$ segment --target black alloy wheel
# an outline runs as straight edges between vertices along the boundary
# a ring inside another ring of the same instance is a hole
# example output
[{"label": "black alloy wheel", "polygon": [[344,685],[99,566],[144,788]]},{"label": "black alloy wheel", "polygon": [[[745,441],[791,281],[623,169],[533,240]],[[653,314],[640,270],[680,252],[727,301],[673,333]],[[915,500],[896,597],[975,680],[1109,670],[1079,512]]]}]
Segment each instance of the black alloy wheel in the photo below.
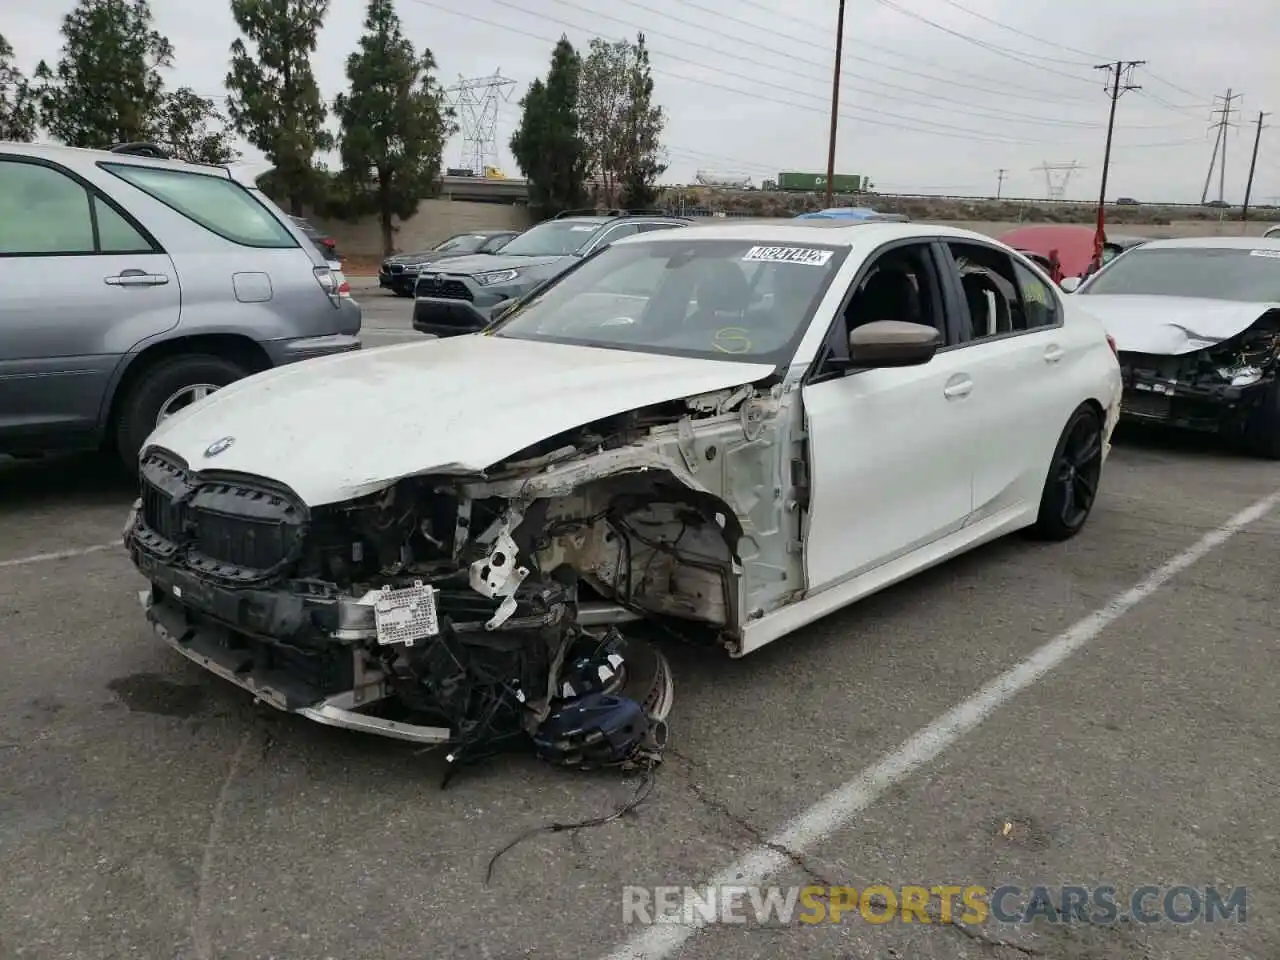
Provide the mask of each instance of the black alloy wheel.
[{"label": "black alloy wheel", "polygon": [[1035,529],[1042,538],[1053,540],[1065,540],[1077,534],[1088,519],[1096,498],[1103,465],[1103,447],[1102,424],[1098,415],[1091,407],[1083,406],[1075,411],[1063,432],[1048,473]]}]

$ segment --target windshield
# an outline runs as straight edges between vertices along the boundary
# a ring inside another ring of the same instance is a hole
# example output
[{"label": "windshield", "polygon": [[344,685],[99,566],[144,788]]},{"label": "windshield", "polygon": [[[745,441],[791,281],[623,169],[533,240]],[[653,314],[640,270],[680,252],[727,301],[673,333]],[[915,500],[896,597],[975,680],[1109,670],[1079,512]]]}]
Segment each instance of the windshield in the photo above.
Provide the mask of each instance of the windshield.
[{"label": "windshield", "polygon": [[1246,302],[1266,302],[1280,300],[1280,248],[1264,249],[1218,248],[1163,248],[1137,247],[1119,258],[1080,292],[1087,295],[1135,295],[1185,297]]},{"label": "windshield", "polygon": [[498,323],[492,331],[497,336],[715,359],[742,359],[779,365],[788,362],[816,307],[848,251],[824,245],[776,245],[753,240],[665,239],[611,246],[584,261]]},{"label": "windshield", "polygon": [[601,227],[602,223],[563,220],[545,222],[517,236],[504,246],[501,251],[504,255],[525,256],[566,256],[578,252]]},{"label": "windshield", "polygon": [[432,249],[436,252],[472,253],[478,251],[489,238],[485,235],[464,234],[449,238]]}]

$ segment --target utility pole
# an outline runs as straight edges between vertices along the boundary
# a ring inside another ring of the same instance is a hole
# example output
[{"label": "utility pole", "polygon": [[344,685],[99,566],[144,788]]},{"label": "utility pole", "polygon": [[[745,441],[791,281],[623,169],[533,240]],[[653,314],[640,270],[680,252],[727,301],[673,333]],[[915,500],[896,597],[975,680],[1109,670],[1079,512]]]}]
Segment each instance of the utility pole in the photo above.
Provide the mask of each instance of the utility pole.
[{"label": "utility pole", "polygon": [[1113,64],[1096,65],[1095,69],[1108,71],[1110,104],[1097,216],[1095,239],[1094,261],[1095,267],[1100,267],[1102,250],[1105,239],[1105,202],[1117,101],[1122,93],[1142,88],[1130,82],[1133,69],[1138,66],[1145,65],[1145,61],[1118,61]]},{"label": "utility pole", "polygon": [[841,67],[845,5],[845,0],[839,0],[838,11],[832,95],[825,200],[825,207],[830,208],[833,203],[833,180],[835,173],[836,144]]},{"label": "utility pole", "polygon": [[1217,128],[1214,147],[1201,198],[1202,205],[1206,202],[1210,183],[1215,165],[1220,164],[1218,201],[1224,200],[1225,186],[1225,172],[1226,136],[1228,127],[1235,126],[1231,119],[1233,113],[1238,112],[1238,108],[1231,106],[1234,101],[1239,99],[1244,95],[1234,92],[1229,88],[1225,96],[1215,97],[1215,101],[1222,100],[1223,106],[1212,111],[1219,118],[1210,125]]},{"label": "utility pole", "polygon": [[1243,203],[1242,216],[1242,223],[1247,222],[1251,192],[1255,172],[1261,133],[1264,128],[1263,121],[1267,114],[1261,111],[1258,113],[1255,139]]},{"label": "utility pole", "polygon": [[997,169],[998,179],[996,199],[1000,199],[1002,192],[1002,185],[1008,171],[1004,168]]}]

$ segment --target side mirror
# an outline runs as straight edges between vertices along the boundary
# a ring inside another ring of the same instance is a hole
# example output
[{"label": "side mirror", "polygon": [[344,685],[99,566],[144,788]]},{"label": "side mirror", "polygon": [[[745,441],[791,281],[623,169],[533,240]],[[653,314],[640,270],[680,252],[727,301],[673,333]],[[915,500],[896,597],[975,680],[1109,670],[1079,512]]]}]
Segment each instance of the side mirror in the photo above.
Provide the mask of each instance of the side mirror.
[{"label": "side mirror", "polygon": [[1081,286],[1082,280],[1076,276],[1063,278],[1059,285],[1062,290],[1067,293],[1073,293]]},{"label": "side mirror", "polygon": [[942,335],[933,327],[921,324],[898,321],[877,321],[857,327],[849,334],[850,365],[859,368],[881,368],[920,365],[929,362],[942,344]]}]

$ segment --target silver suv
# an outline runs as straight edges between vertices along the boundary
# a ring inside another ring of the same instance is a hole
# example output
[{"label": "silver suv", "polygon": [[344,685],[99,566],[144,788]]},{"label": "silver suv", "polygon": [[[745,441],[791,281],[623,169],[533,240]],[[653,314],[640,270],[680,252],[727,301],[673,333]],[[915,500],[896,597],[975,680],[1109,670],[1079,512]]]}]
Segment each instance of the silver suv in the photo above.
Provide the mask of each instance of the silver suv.
[{"label": "silver suv", "polygon": [[288,216],[257,190],[246,188],[225,168],[168,160],[152,145],[126,145],[107,152],[51,145],[0,142],[0,453],[26,456],[71,449],[114,448],[132,470],[143,441],[159,422],[223,386],[259,371],[308,358],[359,349],[362,313],[344,280]]}]

